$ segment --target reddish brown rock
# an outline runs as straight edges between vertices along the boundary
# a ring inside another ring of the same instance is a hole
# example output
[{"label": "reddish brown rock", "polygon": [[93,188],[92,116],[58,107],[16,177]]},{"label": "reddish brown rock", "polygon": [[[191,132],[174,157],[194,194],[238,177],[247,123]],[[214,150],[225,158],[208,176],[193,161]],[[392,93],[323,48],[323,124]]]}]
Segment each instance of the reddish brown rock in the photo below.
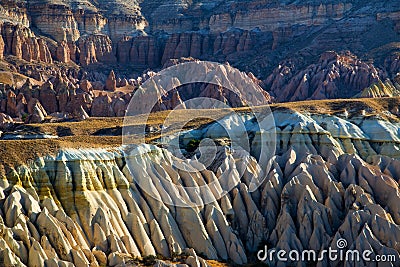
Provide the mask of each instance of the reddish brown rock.
[{"label": "reddish brown rock", "polygon": [[116,63],[116,58],[113,52],[113,46],[110,38],[106,35],[98,34],[94,34],[96,35],[92,35],[80,38],[78,43],[80,52],[79,61],[83,66],[89,65],[93,63],[99,62],[108,63]]},{"label": "reddish brown rock", "polygon": [[20,89],[20,91],[24,96],[26,99],[26,101],[29,101],[32,96],[32,85],[33,85],[30,79],[28,78],[24,84]]},{"label": "reddish brown rock", "polygon": [[16,100],[16,96],[14,92],[11,90],[9,90],[7,94],[7,102],[6,113],[12,117],[16,117],[17,115],[17,110],[16,106],[17,104]]},{"label": "reddish brown rock", "polygon": [[400,74],[397,74],[397,75],[394,79],[395,82],[400,85]]},{"label": "reddish brown rock", "polygon": [[35,60],[38,60],[42,62],[51,63],[53,62],[50,50],[45,40],[41,38],[37,39],[37,40],[39,51],[39,57]]},{"label": "reddish brown rock", "polygon": [[371,64],[367,64],[351,54],[339,55],[334,52],[327,52],[321,55],[320,59],[316,64],[312,64],[304,69],[297,71],[295,67],[296,63],[289,61],[281,63],[264,82],[268,91],[273,95],[278,102],[295,101],[310,99],[315,99],[350,98],[359,94],[362,90],[379,81],[379,77],[385,75]]},{"label": "reddish brown rock", "polygon": [[189,34],[182,34],[179,36],[179,40],[177,45],[173,54],[173,58],[187,57],[190,56],[191,40],[191,35]]},{"label": "reddish brown rock", "polygon": [[69,42],[68,45],[70,53],[70,57],[72,61],[77,62],[79,62],[79,58],[80,52],[79,48],[75,43]]},{"label": "reddish brown rock", "polygon": [[4,58],[4,54],[5,44],[3,39],[0,32],[0,60]]},{"label": "reddish brown rock", "polygon": [[7,99],[1,99],[0,102],[0,111],[1,113],[5,113],[7,111],[6,109],[7,103]]},{"label": "reddish brown rock", "polygon": [[221,49],[223,54],[226,55],[228,55],[235,52],[238,42],[238,38],[240,38],[238,35],[238,33],[235,33],[231,32],[233,33],[228,33],[223,35],[222,38],[221,47],[218,49]]},{"label": "reddish brown rock", "polygon": [[58,111],[57,94],[53,88],[53,84],[49,81],[48,81],[41,87],[40,92],[39,99],[45,110],[49,113],[53,113]]},{"label": "reddish brown rock", "polygon": [[392,76],[393,76],[397,75],[400,71],[400,55],[394,54],[395,55],[390,55],[390,56],[386,58],[384,63],[385,67]]},{"label": "reddish brown rock", "polygon": [[27,108],[30,115],[27,119],[26,123],[39,123],[43,121],[47,115],[47,113],[43,107],[38,99],[34,98],[32,98],[28,103]]},{"label": "reddish brown rock", "polygon": [[20,59],[23,59],[27,61],[34,61],[32,60],[40,61],[48,63],[52,63],[52,59],[50,51],[45,40],[41,38],[37,38],[31,30],[22,25],[17,24],[15,25],[11,23],[7,22],[1,25],[3,35],[4,49],[4,53],[13,55]]},{"label": "reddish brown rock", "polygon": [[180,105],[184,104],[183,103],[183,101],[182,101],[178,91],[173,89],[171,98],[170,103],[170,109],[174,109]]},{"label": "reddish brown rock", "polygon": [[138,66],[155,67],[160,64],[159,48],[155,41],[154,37],[146,36],[140,36],[133,39],[131,48],[129,52],[129,62],[130,62]]},{"label": "reddish brown rock", "polygon": [[67,105],[65,109],[65,111],[70,113],[72,114],[81,107],[83,107],[86,113],[87,112],[88,113],[91,107],[93,100],[89,93],[76,93],[72,94],[70,93]]},{"label": "reddish brown rock", "polygon": [[85,79],[86,80],[81,81],[79,85],[79,88],[85,92],[88,93],[92,91],[93,90],[93,86],[92,86],[91,82]]},{"label": "reddish brown rock", "polygon": [[108,95],[104,95],[100,94],[98,97],[94,98],[91,109],[91,116],[94,117],[104,117],[113,116],[114,112],[111,106],[112,102],[112,100]]},{"label": "reddish brown rock", "polygon": [[[178,44],[180,39],[180,35],[178,34],[173,34],[168,40],[166,44],[161,62],[163,64],[169,59],[176,58],[174,57],[175,53],[175,50]],[[187,54],[189,52],[187,51],[188,50],[180,52],[183,54]]]},{"label": "reddish brown rock", "polygon": [[124,87],[128,85],[128,82],[126,78],[122,78],[124,79],[121,79],[118,85],[118,87]]},{"label": "reddish brown rock", "polygon": [[132,45],[133,45],[132,38],[126,37],[125,37],[118,42],[117,47],[117,58],[118,62],[125,64],[130,62],[130,53]]},{"label": "reddish brown rock", "polygon": [[109,75],[106,81],[105,88],[106,90],[111,91],[116,91],[116,77],[114,71],[112,70]]},{"label": "reddish brown rock", "polygon": [[105,86],[102,82],[99,81],[95,81],[91,83],[94,90],[98,90],[100,91],[104,90]]},{"label": "reddish brown rock", "polygon": [[69,88],[65,87],[63,89],[59,91],[57,96],[58,98],[59,110],[60,112],[64,112],[66,111],[69,100],[70,92]]},{"label": "reddish brown rock", "polygon": [[157,67],[160,63],[160,45],[156,43],[155,37],[149,36],[139,36],[132,38],[125,38],[120,41],[117,48],[118,54],[118,61],[122,63],[131,63],[139,67]]},{"label": "reddish brown rock", "polygon": [[122,98],[114,98],[112,101],[111,105],[114,113],[116,117],[124,117],[126,112],[126,108],[127,106],[125,102]]},{"label": "reddish brown rock", "polygon": [[89,118],[89,116],[85,110],[81,105],[78,109],[73,112],[73,117],[78,120],[80,121],[85,120]]},{"label": "reddish brown rock", "polygon": [[20,118],[26,113],[27,109],[27,102],[23,94],[21,93],[19,93],[16,99],[17,100],[16,113],[17,117],[21,117]]},{"label": "reddish brown rock", "polygon": [[60,44],[59,42],[56,53],[57,60],[61,62],[66,63],[70,62],[71,56],[70,48],[69,47],[66,41],[62,41]]}]

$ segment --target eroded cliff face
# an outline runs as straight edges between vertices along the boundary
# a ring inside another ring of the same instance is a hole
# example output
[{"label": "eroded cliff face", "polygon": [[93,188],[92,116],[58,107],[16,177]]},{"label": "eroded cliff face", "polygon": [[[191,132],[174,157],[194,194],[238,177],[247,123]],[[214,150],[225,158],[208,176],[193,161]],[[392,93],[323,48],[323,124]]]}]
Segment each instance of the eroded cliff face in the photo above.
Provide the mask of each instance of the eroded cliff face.
[{"label": "eroded cliff face", "polygon": [[[400,7],[397,1],[333,1],[284,1],[276,2],[266,1],[234,2],[216,1],[123,1],[37,1],[8,1],[1,4],[1,19],[22,26],[25,30],[34,29],[39,38],[43,36],[50,37],[54,44],[48,44],[54,60],[63,62],[74,61],[84,66],[99,62],[108,64],[116,62],[132,65],[137,68],[159,67],[171,58],[187,57],[230,62],[243,69],[254,71],[258,77],[263,76],[265,68],[269,70],[285,57],[315,57],[327,50],[339,51],[348,49],[355,53],[363,54],[371,50],[399,40],[399,25],[398,14]],[[385,38],[378,38],[377,36],[383,29],[386,33]],[[57,48],[65,52],[56,53]],[[388,50],[384,57],[391,55]]]},{"label": "eroded cliff face", "polygon": [[[130,150],[68,150],[61,151],[58,155],[42,158],[29,165],[11,168],[1,181],[1,232],[0,241],[1,255],[6,265],[32,266],[50,264],[61,266],[69,262],[77,266],[117,265],[130,258],[158,254],[169,258],[190,248],[207,259],[229,260],[241,264],[255,261],[254,254],[265,243],[270,248],[300,251],[311,248],[318,252],[330,246],[334,249],[339,238],[348,240],[348,248],[371,249],[376,254],[391,254],[397,257],[394,266],[398,266],[400,253],[397,243],[400,233],[399,189],[400,169],[399,136],[400,124],[377,117],[373,118],[360,115],[345,119],[337,116],[301,114],[293,111],[274,111],[277,140],[276,155],[271,158],[271,169],[258,168],[256,158],[241,149],[232,150],[220,140],[216,158],[207,170],[196,171],[200,166],[173,156],[168,150],[151,145],[139,145]],[[180,137],[226,139],[220,124],[212,124],[202,129],[187,132]],[[251,147],[254,152],[260,147],[259,134],[247,115],[243,117],[252,136]],[[266,172],[266,178],[255,192],[249,192],[250,177],[257,177],[261,170]],[[179,201],[201,203],[197,206],[181,207],[163,203],[174,203],[179,205]],[[220,122],[235,128],[236,121],[227,116]],[[340,266],[343,262],[319,262],[316,266]],[[170,184],[192,186],[195,190],[177,189]],[[137,181],[145,182],[146,188],[139,187]],[[195,260],[190,266],[204,266]],[[214,197],[214,201],[204,203],[205,199]],[[362,262],[359,266],[368,266],[372,263]],[[199,187],[214,182],[212,187]],[[215,197],[228,190],[222,198]],[[157,195],[158,201],[147,192]],[[274,267],[278,262],[269,262]]]},{"label": "eroded cliff face", "polygon": [[[171,69],[153,79],[154,83],[145,83],[150,77],[154,77],[157,73],[149,72],[131,81],[117,79],[115,73],[111,71],[104,85],[101,83],[93,84],[86,79],[79,80],[70,75],[59,72],[41,85],[35,84],[29,79],[19,88],[12,86],[0,84],[0,112],[8,115],[15,119],[29,123],[35,123],[42,122],[47,115],[55,118],[66,116],[80,120],[88,117],[121,117],[125,116],[129,104],[132,100],[133,95],[141,100],[137,102],[136,107],[154,107],[153,111],[173,110],[177,107],[186,108],[185,102],[198,98],[204,98],[203,103],[199,102],[197,108],[211,107],[210,102],[227,105],[232,108],[247,106],[250,102],[254,105],[265,105],[271,102],[270,96],[258,85],[259,81],[250,73],[238,72],[228,65],[220,65],[216,66],[208,62],[201,62],[188,59],[186,67],[177,67],[176,62],[167,62],[175,66],[175,70]],[[95,44],[88,40],[91,46],[87,47],[85,42],[80,45],[91,53]],[[167,77],[169,83],[160,83]],[[192,84],[187,84],[191,81],[202,81]],[[227,84],[236,89],[226,88]],[[107,57],[107,49],[102,56]],[[111,57],[110,62],[116,59]]]}]

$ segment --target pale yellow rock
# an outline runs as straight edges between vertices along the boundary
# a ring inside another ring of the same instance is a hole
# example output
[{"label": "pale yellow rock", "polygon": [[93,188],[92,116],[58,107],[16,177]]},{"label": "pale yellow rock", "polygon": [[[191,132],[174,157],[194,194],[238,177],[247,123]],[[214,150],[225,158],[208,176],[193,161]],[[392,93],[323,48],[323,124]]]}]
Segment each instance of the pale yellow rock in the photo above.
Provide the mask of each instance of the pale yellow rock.
[{"label": "pale yellow rock", "polygon": [[29,261],[28,266],[31,267],[39,267],[44,266],[45,262],[46,259],[47,261],[47,256],[43,249],[37,241],[33,241],[30,249],[29,250]]},{"label": "pale yellow rock", "polygon": [[18,241],[14,239],[14,236],[11,228],[3,228],[3,231],[2,236],[4,240],[7,245],[6,247],[10,249],[18,258],[18,261],[25,263],[29,262],[28,261],[28,252],[29,252],[27,248],[22,241]]},{"label": "pale yellow rock", "polygon": [[219,230],[212,218],[208,218],[206,226],[208,234],[209,234],[212,240],[213,244],[217,251],[220,258],[226,260],[228,259],[228,255],[226,249],[226,245],[224,241],[224,240],[219,232]]},{"label": "pale yellow rock", "polygon": [[185,263],[189,265],[191,267],[201,267],[200,264],[200,262],[197,257],[191,256],[190,256],[186,259]]},{"label": "pale yellow rock", "polygon": [[199,253],[204,253],[205,256],[210,259],[218,259],[217,253],[211,242],[203,224],[200,218],[193,208],[189,208],[183,207],[181,208],[177,208],[177,220],[179,227],[186,242],[188,246],[193,247]]},{"label": "pale yellow rock", "polygon": [[[47,157],[32,167],[15,168],[0,184],[4,206],[0,213],[0,252],[13,264],[57,266],[107,266],[124,264],[125,260],[159,254],[169,256],[181,254],[189,247],[193,247],[188,264],[198,267],[204,267],[208,264],[197,255],[203,254],[210,259],[231,260],[237,264],[247,264],[249,252],[254,252],[267,241],[269,248],[320,250],[344,237],[349,244],[361,249],[373,248],[376,253],[399,252],[399,187],[400,163],[396,160],[398,124],[386,122],[365,122],[366,118],[358,117],[353,121],[326,115],[314,115],[279,111],[276,115],[277,134],[279,155],[271,156],[271,167],[257,190],[250,192],[252,180],[264,169],[244,150],[218,147],[216,160],[207,170],[197,171],[203,165],[174,157],[169,151],[150,145],[142,145],[129,157],[134,167],[132,171],[125,165],[128,158],[124,158],[120,150],[108,151],[99,149],[65,150],[56,157]],[[206,135],[217,137],[221,130],[214,125],[197,131],[190,136]],[[160,200],[176,203],[198,202],[199,206],[184,208],[164,204]],[[228,117],[222,121],[234,129],[238,121]],[[260,150],[260,139],[254,138],[252,152]],[[374,129],[376,125],[385,134],[381,137]],[[317,266],[332,266],[337,263],[323,262]],[[192,190],[172,185],[193,185]],[[211,188],[201,189],[206,183],[214,183]],[[266,262],[271,266],[280,266],[278,262]],[[385,139],[383,144],[372,139]],[[135,184],[139,179],[143,182],[142,186]],[[227,193],[220,199],[216,196]],[[378,118],[367,118],[373,121]]]},{"label": "pale yellow rock", "polygon": [[237,221],[238,219],[240,235],[244,237],[247,233],[247,232],[249,221],[248,216],[247,218],[246,208],[243,201],[238,189],[236,188],[232,191],[233,197],[233,206],[235,213]]},{"label": "pale yellow rock", "polygon": [[94,226],[93,242],[97,249],[98,249],[104,252],[108,251],[109,247],[108,248],[108,243],[106,235],[98,223],[95,223]]},{"label": "pale yellow rock", "polygon": [[9,248],[5,248],[5,249],[0,251],[0,259],[3,259],[3,263],[2,263],[4,267],[7,267],[22,266],[20,267],[27,266],[21,262],[18,257],[15,256]]},{"label": "pale yellow rock", "polygon": [[121,236],[121,240],[125,246],[129,254],[134,255],[132,256],[140,258],[141,256],[140,252],[137,246],[133,240],[133,238],[127,236],[123,236],[122,238]]},{"label": "pale yellow rock", "polygon": [[48,259],[44,261],[46,267],[48,266],[49,267],[58,267],[59,265],[58,266],[58,261],[56,259],[52,258],[53,259]]},{"label": "pale yellow rock", "polygon": [[112,266],[110,267],[116,266],[121,264],[123,265],[127,262],[132,259],[129,255],[120,253],[110,253],[108,257],[108,266]]},{"label": "pale yellow rock", "polygon": [[37,223],[38,225],[39,231],[48,237],[50,242],[56,251],[61,260],[66,260],[72,262],[72,260],[70,252],[72,248],[66,237],[64,236],[62,231],[56,220],[52,215],[48,213],[47,209],[44,209],[39,215],[37,219]]},{"label": "pale yellow rock", "polygon": [[164,257],[169,258],[170,254],[168,244],[156,220],[152,220],[150,223],[150,227],[151,237],[152,243],[153,243],[157,253],[164,256]]},{"label": "pale yellow rock", "polygon": [[80,250],[78,251],[74,249],[71,249],[72,259],[75,266],[88,266],[89,264],[89,262],[86,258],[85,254]]},{"label": "pale yellow rock", "polygon": [[105,253],[101,251],[97,250],[93,250],[92,252],[100,266],[104,266],[107,265],[107,257]]},{"label": "pale yellow rock", "polygon": [[108,237],[108,241],[110,245],[110,251],[113,252],[120,252],[126,254],[128,253],[125,247],[125,246],[121,240],[116,236],[112,234]]},{"label": "pale yellow rock", "polygon": [[134,232],[132,233],[136,242],[137,245],[140,251],[142,256],[145,256],[156,255],[156,252],[149,237],[147,235],[141,222],[140,221],[139,217],[138,217],[134,215],[132,216],[132,220],[130,223]]}]

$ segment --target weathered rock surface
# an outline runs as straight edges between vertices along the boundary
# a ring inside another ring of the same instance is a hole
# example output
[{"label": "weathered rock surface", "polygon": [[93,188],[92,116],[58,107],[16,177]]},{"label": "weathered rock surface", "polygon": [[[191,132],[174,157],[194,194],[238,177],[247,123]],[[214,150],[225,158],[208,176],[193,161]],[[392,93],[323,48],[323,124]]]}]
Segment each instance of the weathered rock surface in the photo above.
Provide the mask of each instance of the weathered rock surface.
[{"label": "weathered rock surface", "polygon": [[114,92],[116,89],[116,77],[114,71],[111,71],[106,81],[105,88],[106,90]]},{"label": "weathered rock surface", "polygon": [[[382,80],[386,74],[371,64],[367,64],[351,54],[344,55],[340,55],[335,52],[332,51],[322,54],[318,62],[309,66],[305,69],[299,69],[295,62],[289,61],[282,63],[264,82],[267,89],[275,98],[277,102],[295,101],[311,99],[317,100],[322,99],[349,98],[357,96],[370,97],[393,96],[396,90],[393,85],[389,88],[382,87]],[[375,88],[375,83],[380,86]],[[371,89],[366,89],[371,86]]]},{"label": "weathered rock surface", "polygon": [[[158,254],[168,257],[185,252],[188,257],[185,264],[198,267],[206,264],[198,255],[203,255],[209,259],[229,259],[238,264],[246,264],[257,249],[268,243],[268,248],[322,251],[329,246],[335,248],[338,238],[345,238],[348,243],[347,248],[372,249],[375,254],[396,255],[395,267],[399,261],[399,249],[397,241],[400,234],[399,197],[400,164],[399,137],[400,125],[377,118],[357,116],[345,120],[332,115],[308,115],[283,110],[274,112],[278,146],[265,180],[255,192],[249,192],[249,177],[258,175],[257,168],[249,168],[244,172],[235,171],[256,162],[254,158],[243,151],[230,151],[228,147],[220,147],[216,159],[207,171],[191,172],[195,166],[174,156],[167,150],[150,145],[140,145],[124,155],[119,148],[114,151],[98,150],[63,150],[58,155],[37,159],[33,164],[12,169],[0,182],[2,205],[0,212],[0,254],[6,264],[30,265],[35,264],[72,264],[79,266],[117,265],[135,257]],[[176,207],[164,204],[138,188],[144,181],[147,190],[158,194],[160,200],[168,201],[171,196],[177,201],[200,201],[204,197],[216,195],[227,188],[220,178],[227,175],[234,184],[233,189],[221,199],[195,207]],[[217,123],[201,129],[189,131],[182,136],[219,138]],[[198,189],[194,191],[176,190],[167,183],[190,184]],[[339,266],[347,262],[322,262],[317,266]],[[216,182],[213,187],[204,191],[199,186],[212,181]],[[253,151],[261,144],[256,135],[251,144]],[[249,130],[255,129],[250,118],[244,116]],[[224,123],[233,127],[236,123],[227,116]],[[184,170],[175,167],[184,165]],[[272,260],[272,266],[278,263]]]},{"label": "weathered rock surface", "polygon": [[[37,60],[50,63],[54,59],[65,63],[73,61],[84,66],[100,63],[110,64],[121,63],[144,69],[158,67],[173,58],[187,57],[230,62],[246,71],[252,71],[258,77],[265,78],[265,67],[269,70],[285,58],[314,58],[327,50],[341,51],[346,49],[361,55],[372,49],[381,48],[383,52],[378,61],[395,55],[387,44],[398,41],[400,7],[398,1],[387,1],[383,2],[369,1],[358,3],[349,0],[337,1],[282,1],[278,2],[248,1],[244,4],[240,1],[214,1],[204,0],[195,2],[166,0],[132,1],[123,0],[115,1],[80,1],[27,0],[23,1],[7,1],[1,4],[0,20],[2,21],[0,44],[0,55],[13,55],[26,60]],[[385,38],[378,38],[381,31],[386,31]],[[393,61],[392,71],[400,66]]]},{"label": "weathered rock surface", "polygon": [[[29,104],[33,98],[42,106],[47,114],[60,113],[68,113],[76,117],[84,118],[88,115],[94,117],[123,117],[134,93],[138,92],[141,98],[138,108],[145,106],[154,106],[154,111],[175,109],[179,104],[183,108],[191,108],[185,106],[184,101],[196,98],[205,98],[204,103],[197,104],[206,106],[211,104],[206,99],[213,99],[221,104],[225,103],[231,107],[242,107],[249,103],[260,105],[270,103],[271,99],[268,93],[263,90],[257,83],[261,83],[250,73],[248,74],[237,72],[241,74],[235,76],[236,71],[228,65],[222,65],[218,66],[205,62],[196,61],[192,58],[184,58],[179,61],[175,60],[167,62],[173,66],[180,62],[190,63],[192,67],[186,69],[181,73],[170,79],[171,83],[153,87],[143,88],[142,84],[156,74],[149,72],[136,79],[126,80],[117,79],[116,75],[113,70],[108,75],[104,88],[102,84],[93,83],[85,79],[78,80],[64,73],[58,72],[41,85],[33,85],[29,79],[18,89],[12,86],[0,85],[0,111],[14,118],[22,118],[33,113],[33,104]],[[187,84],[188,73],[194,73],[192,79],[202,81],[210,81],[210,84],[206,83]],[[232,86],[234,90],[229,90],[226,85]],[[168,88],[174,90],[167,92]],[[85,113],[81,111],[82,107]]]},{"label": "weathered rock surface", "polygon": [[32,61],[41,61],[47,63],[51,63],[53,62],[51,54],[49,48],[45,39],[40,37],[36,37],[34,33],[28,28],[22,25],[18,24],[13,24],[8,21],[4,22],[0,22],[1,35],[0,38],[0,53],[2,58],[4,54],[9,55],[13,55],[19,59],[23,59],[29,62]]}]

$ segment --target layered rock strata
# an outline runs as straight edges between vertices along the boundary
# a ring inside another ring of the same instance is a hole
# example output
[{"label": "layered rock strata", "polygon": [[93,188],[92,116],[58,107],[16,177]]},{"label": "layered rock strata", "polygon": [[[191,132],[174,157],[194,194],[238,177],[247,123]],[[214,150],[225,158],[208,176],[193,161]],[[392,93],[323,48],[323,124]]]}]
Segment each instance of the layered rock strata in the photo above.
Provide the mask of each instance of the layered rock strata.
[{"label": "layered rock strata", "polygon": [[[42,1],[30,0],[28,1],[5,1],[1,3],[0,18],[3,22],[22,29],[42,41],[47,40],[52,59],[64,62],[72,61],[85,66],[98,63],[112,64],[116,63],[129,64],[142,69],[158,67],[171,58],[188,57],[231,62],[239,67],[248,68],[259,76],[263,76],[263,70],[274,65],[288,56],[314,57],[327,50],[342,50],[346,49],[362,54],[373,49],[386,49],[385,45],[398,41],[399,27],[398,15],[400,7],[396,0],[383,2],[369,1],[361,3],[346,0],[342,1],[326,1],[322,3],[317,1],[285,1],[281,2],[251,1],[244,4],[239,1],[228,2],[220,1],[141,1],[70,1]],[[32,60],[49,61],[47,56],[21,56],[8,50],[0,50],[0,54],[15,55],[28,61]],[[31,46],[38,50],[47,44],[32,42]],[[377,38],[380,31],[386,31],[385,38]],[[390,48],[383,54],[384,58],[390,55]],[[18,40],[18,45],[22,46],[25,40]]]},{"label": "layered rock strata", "polygon": [[[243,150],[220,146],[215,161],[204,171],[195,171],[199,166],[178,158],[165,149],[150,145],[139,145],[124,153],[119,148],[113,151],[99,150],[63,150],[58,155],[41,158],[31,164],[13,168],[0,180],[2,205],[0,210],[1,220],[0,254],[6,265],[31,266],[49,264],[60,267],[71,263],[77,266],[116,265],[126,259],[158,254],[167,257],[181,253],[189,248],[209,259],[230,260],[238,264],[253,262],[256,253],[260,247],[302,251],[309,248],[319,252],[331,246],[335,248],[337,240],[344,238],[348,243],[347,249],[371,249],[375,255],[395,255],[396,259],[391,266],[399,266],[399,249],[397,242],[400,233],[399,198],[399,124],[378,118],[360,116],[349,119],[326,115],[310,115],[289,111],[275,111],[276,155],[270,159],[271,169],[257,168],[257,159]],[[233,129],[238,122],[227,116],[219,123],[185,133],[182,137],[224,139],[228,138],[218,130],[221,125],[230,125]],[[196,206],[182,207],[164,204],[173,201],[198,202],[226,191],[233,183],[233,188],[222,198]],[[252,136],[251,143],[252,152],[261,146],[258,131],[246,114],[243,118]],[[256,191],[250,192],[249,177],[258,175],[263,170],[267,177]],[[353,263],[322,261],[316,266],[340,266]],[[190,186],[196,190],[188,191],[184,188],[177,190],[171,184]],[[362,262],[359,266],[375,266],[374,263]],[[146,188],[139,187],[137,181],[145,182]],[[230,184],[221,183],[226,175]],[[280,266],[278,262],[271,261],[270,266]],[[146,192],[157,194],[159,201]],[[212,187],[199,187],[212,182]],[[193,256],[187,262],[197,262]],[[128,168],[127,162],[134,168]]]}]

